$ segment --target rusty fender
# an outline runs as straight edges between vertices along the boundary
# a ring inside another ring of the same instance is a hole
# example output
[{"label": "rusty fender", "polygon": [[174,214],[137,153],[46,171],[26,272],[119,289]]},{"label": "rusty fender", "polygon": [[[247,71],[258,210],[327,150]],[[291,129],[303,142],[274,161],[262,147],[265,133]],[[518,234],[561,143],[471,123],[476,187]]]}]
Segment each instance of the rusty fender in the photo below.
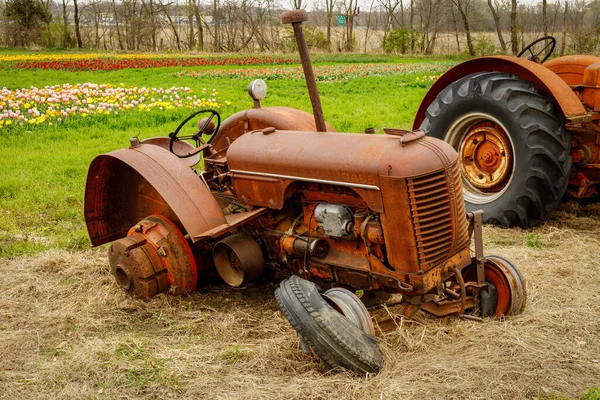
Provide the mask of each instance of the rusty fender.
[{"label": "rusty fender", "polygon": [[130,227],[149,215],[157,214],[166,216],[185,232],[189,233],[192,239],[210,229],[226,223],[224,215],[210,191],[192,169],[183,161],[162,147],[133,140],[132,147],[97,156],[92,162],[89,169],[86,184],[84,214],[88,231],[93,246],[101,245],[126,236]]},{"label": "rusty fender", "polygon": [[536,85],[541,93],[555,100],[564,117],[572,123],[580,123],[590,118],[588,113],[577,96],[565,81],[543,65],[523,59],[507,56],[490,56],[473,59],[459,64],[443,74],[434,84],[426,95],[417,112],[413,125],[413,129],[418,129],[425,117],[425,111],[442,90],[462,77],[478,72],[505,72],[515,75],[524,80],[530,81]]}]

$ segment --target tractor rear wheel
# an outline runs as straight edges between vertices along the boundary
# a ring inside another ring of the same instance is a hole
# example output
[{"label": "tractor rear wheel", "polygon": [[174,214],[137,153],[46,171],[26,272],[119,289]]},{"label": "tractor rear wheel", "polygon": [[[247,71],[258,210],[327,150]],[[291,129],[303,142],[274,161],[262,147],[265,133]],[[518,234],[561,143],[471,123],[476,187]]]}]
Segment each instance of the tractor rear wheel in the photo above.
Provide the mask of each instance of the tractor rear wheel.
[{"label": "tractor rear wheel", "polygon": [[557,207],[567,188],[568,178],[572,163],[570,154],[571,144],[570,136],[565,130],[564,120],[550,99],[538,93],[537,87],[532,83],[506,73],[492,72],[480,72],[461,78],[444,89],[429,106],[421,128],[430,136],[444,140],[453,146],[459,154],[465,200],[468,211],[482,209],[484,213],[484,222],[497,224],[505,227],[518,226],[525,228],[539,224]]}]

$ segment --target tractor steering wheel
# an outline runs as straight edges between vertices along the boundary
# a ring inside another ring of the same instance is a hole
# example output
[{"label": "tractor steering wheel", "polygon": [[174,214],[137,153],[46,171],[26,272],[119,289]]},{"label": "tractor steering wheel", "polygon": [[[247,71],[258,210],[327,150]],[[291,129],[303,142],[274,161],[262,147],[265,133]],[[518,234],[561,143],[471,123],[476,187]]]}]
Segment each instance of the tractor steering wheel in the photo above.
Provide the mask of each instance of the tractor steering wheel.
[{"label": "tractor steering wheel", "polygon": [[[523,49],[516,57],[522,57],[528,50],[531,56],[528,56],[528,60],[542,64],[548,59],[553,52],[555,48],[556,44],[556,39],[551,36],[544,36],[532,42]],[[534,54],[532,47],[541,42],[548,42],[541,50]],[[550,45],[550,49],[546,53],[543,59],[540,61],[539,57]]]},{"label": "tractor steering wheel", "polygon": [[[168,135],[170,139],[169,148],[170,152],[180,158],[188,158],[197,154],[210,147],[210,142],[219,130],[221,123],[221,119],[220,115],[217,111],[210,109],[203,109],[192,114],[183,121],[176,129],[176,130]],[[191,120],[199,114],[204,114],[209,113],[209,116],[199,121],[198,126],[198,130],[194,135],[180,136],[179,135],[180,130]],[[183,140],[194,140],[197,150],[194,151],[187,154],[178,154],[174,151],[173,144],[176,142]],[[202,137],[202,135],[209,135],[211,136],[207,142]],[[215,127],[212,120],[216,116],[217,120],[217,123]]]}]

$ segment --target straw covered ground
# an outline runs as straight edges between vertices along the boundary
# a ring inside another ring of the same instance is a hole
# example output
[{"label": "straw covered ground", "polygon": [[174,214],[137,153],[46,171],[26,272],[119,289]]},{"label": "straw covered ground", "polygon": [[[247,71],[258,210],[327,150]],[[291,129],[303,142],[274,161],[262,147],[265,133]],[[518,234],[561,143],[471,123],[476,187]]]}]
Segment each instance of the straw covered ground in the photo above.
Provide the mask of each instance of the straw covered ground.
[{"label": "straw covered ground", "polygon": [[524,314],[517,317],[476,322],[453,318],[435,319],[422,313],[380,338],[386,366],[377,377],[359,377],[344,373],[328,373],[318,361],[298,351],[297,336],[274,302],[274,283],[261,283],[239,291],[211,284],[186,297],[161,296],[146,303],[126,296],[115,284],[105,262],[104,249],[71,253],[57,249],[38,255],[0,260],[0,398],[243,398],[248,399],[271,398],[515,398],[580,397],[586,389],[600,384],[600,206],[562,205],[554,220],[532,231],[485,227],[486,252],[507,256],[519,266],[528,281],[529,304]]}]

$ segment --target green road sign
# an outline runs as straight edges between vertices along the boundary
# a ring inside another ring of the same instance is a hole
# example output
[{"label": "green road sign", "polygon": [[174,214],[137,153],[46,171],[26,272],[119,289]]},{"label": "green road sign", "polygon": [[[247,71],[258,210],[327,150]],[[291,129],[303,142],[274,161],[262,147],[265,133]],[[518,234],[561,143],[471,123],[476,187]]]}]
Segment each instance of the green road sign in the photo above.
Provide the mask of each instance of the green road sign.
[{"label": "green road sign", "polygon": [[345,16],[343,15],[339,15],[338,18],[338,26],[344,26],[345,24]]}]

